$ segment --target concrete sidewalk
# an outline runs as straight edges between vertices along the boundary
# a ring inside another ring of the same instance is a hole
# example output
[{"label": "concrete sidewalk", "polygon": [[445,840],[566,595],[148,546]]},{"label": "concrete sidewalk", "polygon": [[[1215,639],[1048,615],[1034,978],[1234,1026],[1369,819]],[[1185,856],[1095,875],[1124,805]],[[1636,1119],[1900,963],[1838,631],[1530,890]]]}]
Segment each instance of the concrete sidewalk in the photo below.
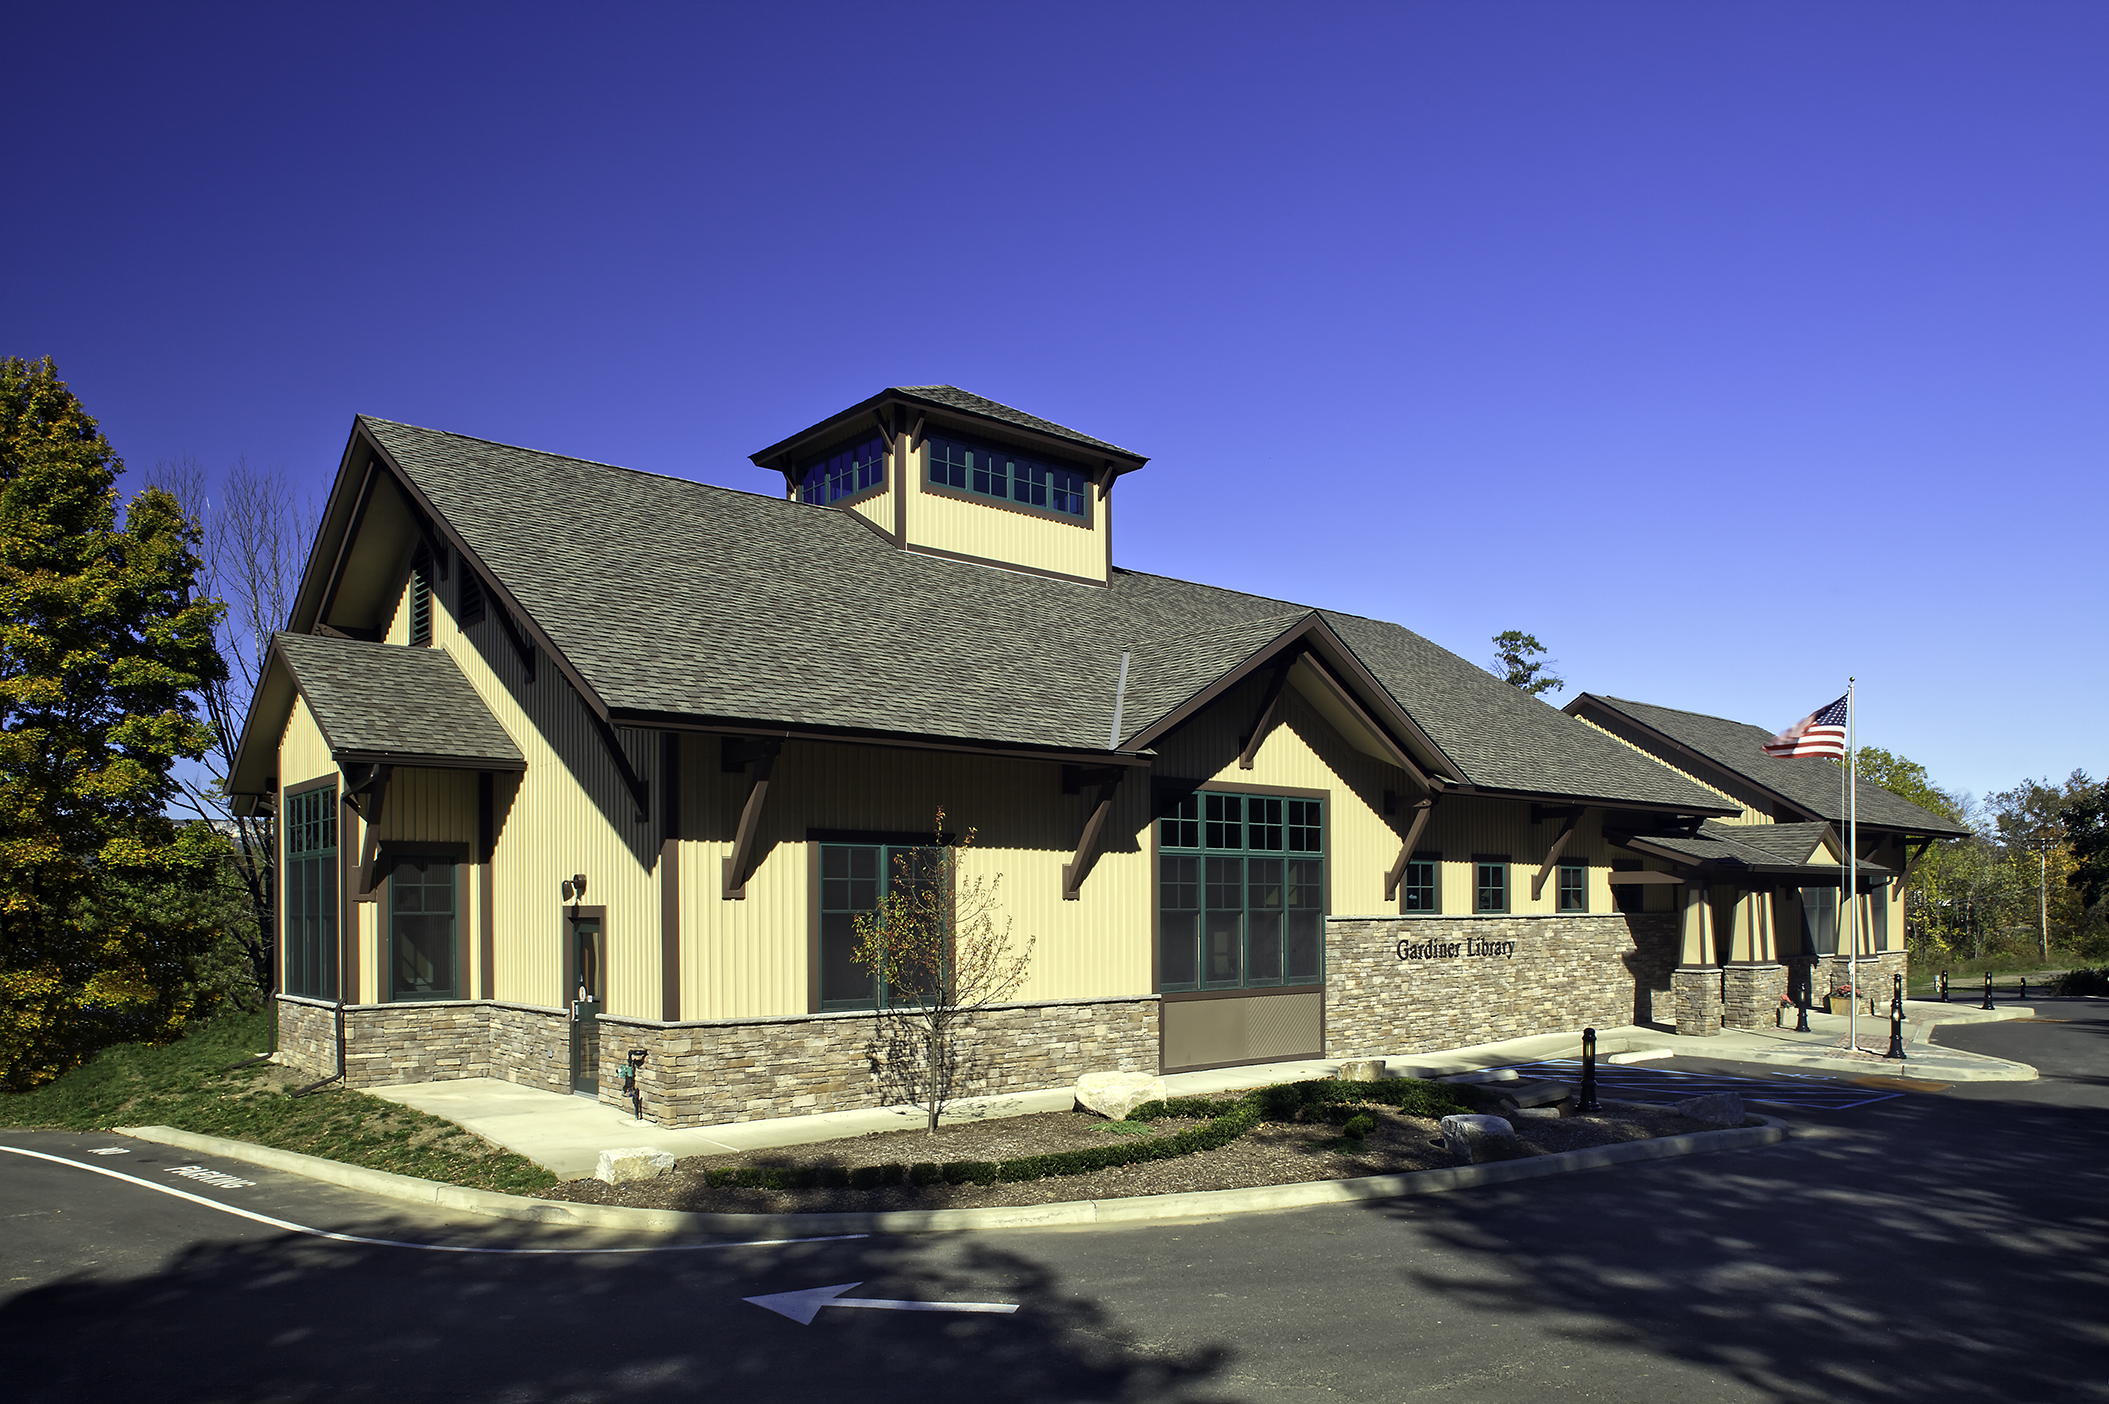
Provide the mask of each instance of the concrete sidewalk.
[{"label": "concrete sidewalk", "polygon": [[[649,1145],[681,1157],[757,1150],[920,1128],[925,1114],[911,1107],[875,1108],[675,1129],[635,1120],[629,1113],[586,1097],[547,1092],[494,1078],[472,1078],[371,1088],[369,1093],[439,1116],[570,1179],[592,1174],[604,1149]],[[1936,1024],[2030,1017],[2027,1007],[2007,1006],[1991,1013],[1933,1002],[1908,1002],[1906,1063],[1845,1052],[1845,1017],[1811,1013],[1811,1033],[1726,1031],[1715,1037],[1689,1038],[1648,1026],[1599,1029],[1598,1055],[1666,1048],[1679,1055],[1946,1081],[2027,1080],[2036,1077],[2034,1068],[1927,1044],[1924,1036]],[[1388,1074],[1428,1078],[1503,1065],[1580,1056],[1579,1031],[1386,1058]],[[1337,1074],[1339,1059],[1320,1059],[1253,1065],[1167,1075],[1164,1080],[1171,1096],[1204,1096]],[[960,1100],[942,1118],[947,1124],[1072,1109],[1073,1091],[1066,1087]],[[1878,1053],[1887,1046],[1888,1021],[1862,1019],[1861,1044]]]}]

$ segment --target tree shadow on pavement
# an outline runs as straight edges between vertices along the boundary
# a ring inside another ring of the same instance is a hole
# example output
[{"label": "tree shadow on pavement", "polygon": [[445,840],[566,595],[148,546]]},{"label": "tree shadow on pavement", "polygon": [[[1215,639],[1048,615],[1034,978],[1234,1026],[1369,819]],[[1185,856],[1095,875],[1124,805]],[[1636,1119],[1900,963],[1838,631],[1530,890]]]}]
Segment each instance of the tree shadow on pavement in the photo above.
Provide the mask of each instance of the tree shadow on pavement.
[{"label": "tree shadow on pavement", "polygon": [[2036,1084],[1976,1084],[1959,1095],[1913,1095],[1848,1112],[1796,1115],[1792,1139],[1777,1146],[1576,1175],[1499,1191],[1388,1202],[1371,1212],[1406,1219],[1471,1264],[1405,1272],[1404,1280],[1471,1310],[1534,1322],[1541,1334],[1633,1353],[1634,1365],[1681,1362],[1690,1378],[1726,1385],[1725,1397],[1836,1401],[2109,1399],[2102,1367],[2109,1334],[2109,1111],[2056,1103]]},{"label": "tree shadow on pavement", "polygon": [[[13,1404],[100,1399],[629,1401],[654,1399],[1140,1401],[1204,1401],[1227,1353],[1214,1345],[1178,1352],[1144,1349],[1051,1271],[985,1238],[940,1235],[617,1256],[539,1257],[456,1254],[336,1243],[235,1227],[220,1241],[184,1249],[151,1274],[111,1279],[82,1273],[20,1294],[0,1308],[0,1377]],[[853,1297],[1021,1303],[1014,1315],[827,1308],[805,1326],[742,1298],[858,1281]],[[441,1241],[478,1246],[610,1243],[510,1224],[457,1226]],[[343,1232],[432,1242],[429,1229],[383,1219]]]}]

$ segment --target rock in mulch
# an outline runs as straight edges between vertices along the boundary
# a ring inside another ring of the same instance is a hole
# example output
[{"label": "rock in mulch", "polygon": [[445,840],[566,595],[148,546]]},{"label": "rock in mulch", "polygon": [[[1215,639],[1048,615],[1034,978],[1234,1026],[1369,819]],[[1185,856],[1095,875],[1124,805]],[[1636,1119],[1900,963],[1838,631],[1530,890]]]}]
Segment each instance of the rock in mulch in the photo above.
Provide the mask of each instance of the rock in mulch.
[{"label": "rock in mulch", "polygon": [[1672,1104],[1672,1109],[1681,1115],[1717,1126],[1740,1127],[1747,1118],[1740,1095],[1732,1093],[1714,1093],[1691,1098]]},{"label": "rock in mulch", "polygon": [[1077,1104],[1111,1120],[1123,1120],[1132,1109],[1150,1101],[1167,1099],[1166,1085],[1161,1077],[1135,1072],[1099,1072],[1083,1074],[1075,1083],[1075,1097]]},{"label": "rock in mulch", "polygon": [[1385,1076],[1386,1060],[1382,1059],[1343,1060],[1336,1075],[1337,1080],[1345,1082],[1374,1082],[1382,1080]]},{"label": "rock in mulch", "polygon": [[1522,1157],[1530,1153],[1517,1136],[1515,1129],[1505,1118],[1481,1114],[1453,1114],[1442,1117],[1440,1125],[1446,1145],[1451,1152],[1476,1164]]},{"label": "rock in mulch", "polygon": [[634,1147],[603,1150],[599,1155],[594,1178],[612,1185],[653,1179],[672,1170],[675,1164],[675,1156],[653,1147]]}]

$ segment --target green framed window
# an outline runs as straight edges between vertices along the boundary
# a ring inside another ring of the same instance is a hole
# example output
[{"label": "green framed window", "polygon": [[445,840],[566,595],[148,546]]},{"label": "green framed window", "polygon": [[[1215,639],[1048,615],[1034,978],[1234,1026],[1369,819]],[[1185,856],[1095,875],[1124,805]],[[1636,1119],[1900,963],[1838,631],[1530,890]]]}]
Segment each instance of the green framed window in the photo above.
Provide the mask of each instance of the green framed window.
[{"label": "green framed window", "polygon": [[826,505],[884,485],[885,481],[886,437],[875,433],[867,438],[812,461],[805,468],[800,478],[799,498],[802,502]]},{"label": "green framed window", "polygon": [[932,435],[928,440],[928,481],[932,484],[1040,508],[1081,519],[1088,517],[1089,478],[1076,470],[988,444]]},{"label": "green framed window", "polygon": [[1407,864],[1402,878],[1400,890],[1401,912],[1409,914],[1434,914],[1440,912],[1439,853],[1416,853]]},{"label": "green framed window", "polygon": [[1557,871],[1557,895],[1556,910],[1562,913],[1585,913],[1589,910],[1588,897],[1587,866],[1577,864],[1562,864]]},{"label": "green framed window", "polygon": [[340,964],[338,939],[339,889],[337,790],[334,782],[285,796],[281,821],[285,847],[281,903],[281,956],[284,991],[291,995],[336,1000]]},{"label": "green framed window", "polygon": [[1199,792],[1173,799],[1158,818],[1159,876],[1159,990],[1168,991],[1259,988],[1320,983],[1323,979],[1324,863],[1324,802],[1314,799]]},{"label": "green framed window", "polygon": [[393,1000],[447,999],[459,997],[457,961],[457,921],[458,899],[457,865],[451,857],[423,856],[396,856],[389,875],[389,903],[390,995]]},{"label": "green framed window", "polygon": [[869,971],[855,963],[858,920],[879,908],[883,897],[902,881],[935,884],[943,882],[942,850],[934,847],[875,844],[827,843],[820,845],[819,1005],[822,1012],[878,1008],[887,993]]},{"label": "green framed window", "polygon": [[1474,856],[1474,911],[1478,914],[1506,914],[1509,910],[1509,862],[1506,857],[1488,856]]}]

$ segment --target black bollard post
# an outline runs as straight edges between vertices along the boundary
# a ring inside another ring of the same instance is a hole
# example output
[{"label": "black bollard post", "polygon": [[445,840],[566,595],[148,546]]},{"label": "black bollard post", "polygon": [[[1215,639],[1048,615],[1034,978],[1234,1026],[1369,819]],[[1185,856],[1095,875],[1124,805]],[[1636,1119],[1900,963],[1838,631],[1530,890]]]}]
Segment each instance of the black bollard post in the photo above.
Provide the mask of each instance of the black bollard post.
[{"label": "black bollard post", "polygon": [[1884,1054],[1885,1058],[1900,1060],[1906,1059],[1902,1033],[1903,1015],[1903,976],[1899,974],[1894,977],[1894,983],[1891,1016],[1891,1031],[1889,1047]]},{"label": "black bollard post", "polygon": [[1811,1032],[1809,1021],[1810,996],[1814,977],[1814,970],[1812,966],[1804,975],[1801,986],[1796,1028],[1795,1032]]},{"label": "black bollard post", "polygon": [[1944,968],[1939,974],[1939,998],[1941,1002],[1949,1002],[1949,972]]},{"label": "black bollard post", "polygon": [[1576,1109],[1580,1113],[1594,1113],[1602,1110],[1597,1098],[1596,1075],[1596,1031],[1591,1027],[1583,1030],[1583,1063],[1581,1084]]},{"label": "black bollard post", "polygon": [[1993,1009],[1993,979],[1992,974],[1988,969],[1985,973],[1984,993],[1981,1008],[1988,1011]]},{"label": "black bollard post", "polygon": [[2027,997],[2027,987],[2026,976],[2019,977],[2019,992],[2016,998],[2021,1001],[2026,1001]]}]

